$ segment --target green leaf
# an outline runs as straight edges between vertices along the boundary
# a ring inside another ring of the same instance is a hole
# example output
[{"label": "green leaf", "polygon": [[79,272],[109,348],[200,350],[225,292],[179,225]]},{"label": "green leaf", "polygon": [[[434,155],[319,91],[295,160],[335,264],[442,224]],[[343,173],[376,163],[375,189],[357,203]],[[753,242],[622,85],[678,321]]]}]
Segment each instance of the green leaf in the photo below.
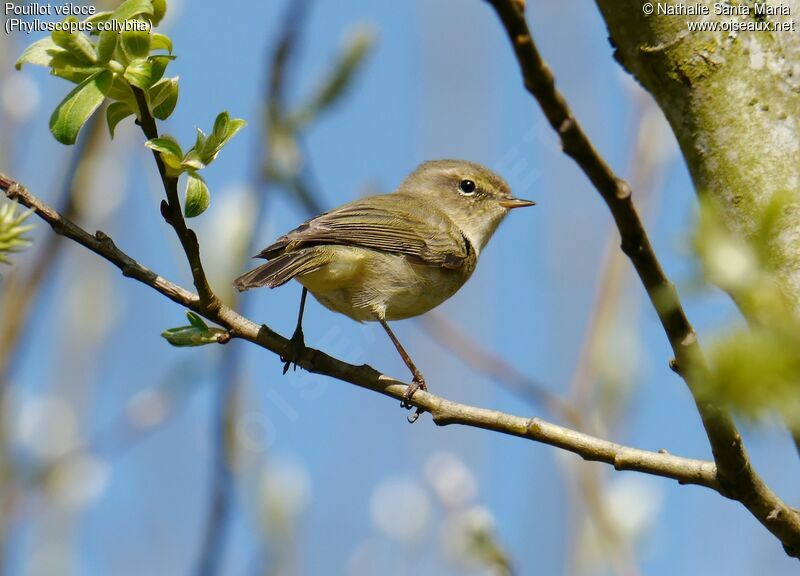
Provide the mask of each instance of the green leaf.
[{"label": "green leaf", "polygon": [[116,126],[124,119],[134,114],[134,111],[124,102],[113,102],[106,108],[106,120],[108,125],[111,138],[113,139]]},{"label": "green leaf", "polygon": [[167,36],[163,34],[157,33],[152,34],[151,47],[151,51],[160,50],[165,50],[172,55],[173,48],[173,44],[171,39]]},{"label": "green leaf", "polygon": [[196,139],[194,149],[196,151],[202,151],[205,145],[207,138],[205,134],[200,128],[196,128]]},{"label": "green leaf", "polygon": [[[94,47],[92,43],[86,35],[79,31],[72,32],[62,29],[57,29],[52,32],[51,37],[55,44],[81,60],[85,63],[90,64],[96,62],[96,55]],[[76,24],[80,22],[75,16],[71,16],[63,20],[63,23]]]},{"label": "green leaf", "polygon": [[16,62],[14,67],[18,70],[22,69],[23,64],[29,64],[49,67],[53,54],[61,51],[54,42],[52,38],[48,36],[33,43],[26,48]]},{"label": "green leaf", "polygon": [[207,330],[208,326],[205,322],[202,317],[190,311],[187,311],[187,317],[190,323],[190,325],[201,330]]},{"label": "green leaf", "polygon": [[169,135],[160,136],[162,137],[146,141],[145,146],[159,153],[163,161],[168,168],[174,174],[176,170],[180,172],[183,155],[181,147],[175,138]]},{"label": "green leaf", "polygon": [[113,12],[112,17],[120,21],[127,20],[143,14],[150,15],[152,16],[154,11],[152,2],[149,0],[126,0]]},{"label": "green leaf", "polygon": [[163,75],[169,60],[167,56],[158,56],[143,60],[135,60],[128,65],[123,75],[126,80],[132,84],[144,90],[149,90],[154,84],[160,80]]},{"label": "green leaf", "polygon": [[159,152],[163,154],[170,154],[178,158],[182,158],[183,154],[180,145],[174,137],[167,135],[165,135],[158,138],[152,139],[145,142],[145,146],[151,149]]},{"label": "green leaf", "polygon": [[210,327],[204,322],[202,318],[192,312],[187,311],[187,316],[191,325],[164,330],[161,335],[172,345],[178,347],[191,347],[217,343],[226,343],[230,338],[229,334],[225,329],[214,327]]},{"label": "green leaf", "polygon": [[130,63],[126,68],[123,74],[124,79],[132,85],[143,89],[147,89],[154,84],[152,72],[152,64],[146,60],[138,60]]},{"label": "green leaf", "polygon": [[152,17],[151,21],[152,21],[153,26],[158,26],[163,19],[166,13],[167,9],[167,4],[166,0],[151,0],[153,8]]},{"label": "green leaf", "polygon": [[197,171],[202,169],[206,167],[200,158],[199,155],[195,149],[191,149],[186,155],[182,161],[181,166],[185,168],[193,171]]},{"label": "green leaf", "polygon": [[219,139],[223,138],[227,132],[227,128],[230,122],[230,116],[227,111],[223,111],[216,117],[213,128],[212,133],[213,136]]},{"label": "green leaf", "polygon": [[[781,413],[787,420],[798,422],[800,415],[800,399],[797,395],[797,383],[800,376],[800,357],[797,352],[800,341],[799,325],[786,322],[777,326],[755,326],[748,329],[728,330],[723,338],[711,344],[708,356],[711,368],[710,377],[702,381],[703,393],[717,403],[730,406],[742,415],[757,418],[773,412]],[[786,318],[792,318],[792,312],[788,311]],[[753,382],[758,382],[759,386],[753,386]]]},{"label": "green leaf", "polygon": [[179,77],[172,77],[170,78],[163,78],[160,80],[150,89],[149,94],[151,99],[151,103],[156,107],[169,98],[171,92],[177,89]]},{"label": "green leaf", "polygon": [[174,110],[177,103],[179,90],[178,85],[178,77],[162,79],[151,88],[149,92],[153,116],[160,120],[164,120],[168,118]]},{"label": "green leaf", "polygon": [[157,70],[158,80],[162,78],[168,64],[172,61],[176,59],[176,57],[172,55],[158,54],[160,55],[152,55],[148,58],[153,64],[155,70]]},{"label": "green leaf", "polygon": [[240,130],[247,124],[243,119],[230,119],[228,112],[222,112],[216,118],[211,136],[206,140],[202,148],[197,148],[200,152],[200,158],[205,165],[210,164],[217,156],[222,147]]},{"label": "green leaf", "polygon": [[122,78],[117,76],[115,76],[111,86],[108,91],[107,96],[111,99],[123,102],[127,102],[134,110],[136,106],[136,98],[129,83]]},{"label": "green leaf", "polygon": [[93,75],[103,70],[95,67],[90,68],[74,69],[73,68],[61,69],[54,69],[50,72],[55,76],[65,79],[75,84],[80,84]]},{"label": "green leaf", "polygon": [[127,57],[132,61],[139,59],[146,59],[150,52],[151,38],[149,31],[124,31],[120,33],[120,44]]},{"label": "green leaf", "polygon": [[776,254],[772,242],[797,206],[795,196],[777,191],[769,200],[754,208],[749,215],[751,226],[746,236],[739,231],[733,231],[726,222],[723,206],[710,197],[701,197],[699,218],[693,241],[702,266],[703,278],[729,293],[748,322],[748,327],[731,326],[720,330],[706,350],[709,370],[698,379],[702,400],[729,407],[740,415],[753,419],[772,418],[777,414],[786,422],[800,426],[800,396],[797,392],[800,378],[800,320],[796,312],[796,303],[781,287],[775,273]]},{"label": "green leaf", "polygon": [[56,139],[61,143],[70,145],[74,143],[81,128],[89,118],[103,102],[106,94],[111,84],[113,75],[110,71],[104,70],[86,79],[68,94],[57,107],[50,118],[50,129]]},{"label": "green leaf", "polygon": [[104,31],[99,34],[96,47],[97,57],[97,63],[107,64],[110,61],[116,48],[119,35],[113,31]]},{"label": "green leaf", "polygon": [[188,177],[186,193],[184,213],[187,218],[192,218],[200,215],[207,209],[210,203],[210,192],[204,180],[197,174],[190,173]]},{"label": "green leaf", "polygon": [[93,33],[95,34],[100,32],[98,29],[98,24],[106,21],[113,17],[113,12],[109,11],[101,11],[103,12],[98,12],[86,18],[85,22],[92,24]]},{"label": "green leaf", "polygon": [[66,79],[72,82],[77,83],[83,82],[87,78],[103,70],[103,68],[94,64],[88,63],[83,59],[70,52],[60,51],[52,57],[50,64],[52,74]]}]

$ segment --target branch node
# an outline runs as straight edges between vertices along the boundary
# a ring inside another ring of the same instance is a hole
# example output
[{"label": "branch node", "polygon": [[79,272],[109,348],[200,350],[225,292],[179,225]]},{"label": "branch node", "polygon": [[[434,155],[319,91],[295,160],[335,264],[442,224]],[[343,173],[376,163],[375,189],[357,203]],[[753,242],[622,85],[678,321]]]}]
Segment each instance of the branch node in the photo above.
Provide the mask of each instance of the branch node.
[{"label": "branch node", "polygon": [[640,240],[626,237],[623,237],[620,247],[621,249],[630,259],[635,261],[640,255],[644,253],[644,247]]},{"label": "branch node", "polygon": [[431,410],[430,413],[433,421],[436,426],[443,427],[449,425],[453,423],[453,417],[445,411]]},{"label": "branch node", "polygon": [[617,184],[616,195],[617,199],[622,201],[631,199],[632,194],[632,190],[629,184],[624,180],[616,177],[616,186]]},{"label": "branch node", "polygon": [[172,216],[170,207],[166,200],[161,200],[160,205],[160,210],[161,214],[164,219],[168,224],[172,225]]},{"label": "branch node", "polygon": [[530,437],[537,438],[541,437],[542,433],[542,429],[540,419],[534,417],[529,420],[527,427],[527,433]]},{"label": "branch node", "polygon": [[681,340],[680,345],[683,347],[690,348],[696,345],[698,340],[695,332],[692,330],[687,332],[683,339]]},{"label": "branch node", "polygon": [[[565,118],[559,125],[557,129],[558,133],[563,139],[567,133],[575,129],[576,125],[575,118],[570,115]],[[566,150],[567,143],[563,143],[564,146]]]},{"label": "branch node", "polygon": [[95,239],[101,243],[105,250],[110,251],[114,251],[117,249],[115,244],[110,236],[109,236],[101,230],[97,230],[94,235]]},{"label": "branch node", "polygon": [[22,188],[17,182],[13,181],[8,181],[8,185],[4,187],[6,191],[6,195],[9,200],[17,200],[20,196]]},{"label": "branch node", "polygon": [[186,232],[189,239],[193,246],[192,247],[196,252],[199,260],[199,242],[196,234],[193,229],[187,227]]},{"label": "branch node", "polygon": [[197,286],[198,290],[200,293],[200,308],[202,311],[204,316],[214,316],[218,313],[222,306],[222,304],[218,297],[210,291],[207,285],[204,287]]}]

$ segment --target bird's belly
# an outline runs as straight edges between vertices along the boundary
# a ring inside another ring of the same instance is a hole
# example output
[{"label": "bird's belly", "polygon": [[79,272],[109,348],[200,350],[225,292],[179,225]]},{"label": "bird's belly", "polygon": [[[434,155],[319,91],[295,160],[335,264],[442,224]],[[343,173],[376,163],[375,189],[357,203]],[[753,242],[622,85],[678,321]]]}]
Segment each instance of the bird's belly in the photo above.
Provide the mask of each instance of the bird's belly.
[{"label": "bird's belly", "polygon": [[311,273],[296,277],[298,281],[310,291],[318,301],[331,310],[344,314],[357,321],[374,321],[381,315],[387,320],[398,320],[420,315],[436,307],[456,292],[470,275],[460,270],[444,269],[414,264],[400,256],[358,248],[338,247],[326,247],[335,251],[330,263]]},{"label": "bird's belly", "polygon": [[417,269],[417,282],[407,283],[404,287],[391,293],[385,304],[385,319],[390,320],[400,320],[423,314],[436,307],[453,295],[464,283],[466,279],[461,277],[456,271],[421,266],[409,265]]}]

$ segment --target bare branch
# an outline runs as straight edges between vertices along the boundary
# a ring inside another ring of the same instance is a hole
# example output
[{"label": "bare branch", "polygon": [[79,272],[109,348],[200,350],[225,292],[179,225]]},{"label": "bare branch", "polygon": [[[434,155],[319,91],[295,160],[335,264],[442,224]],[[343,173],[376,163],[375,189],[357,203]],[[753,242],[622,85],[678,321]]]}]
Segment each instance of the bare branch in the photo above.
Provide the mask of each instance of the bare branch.
[{"label": "bare branch", "polygon": [[723,494],[744,504],[751,513],[781,541],[789,555],[800,558],[800,514],[785,504],[763,481],[753,469],[739,433],[729,414],[701,397],[699,384],[705,376],[707,369],[695,332],[684,312],[676,290],[665,274],[656,256],[632,199],[631,187],[613,172],[591,143],[560,92],[556,89],[554,76],[538,52],[519,2],[512,0],[487,0],[496,11],[512,44],[527,90],[534,96],[551,125],[559,135],[565,153],[573,158],[601,195],[611,212],[622,239],[621,247],[633,264],[658,315],[675,355],[675,365],[692,392],[712,449]]},{"label": "bare branch", "polygon": [[[710,462],[673,456],[665,452],[652,452],[628,447],[607,441],[535,418],[527,418],[453,402],[420,390],[411,400],[412,404],[431,413],[436,425],[458,424],[490,430],[555,446],[574,453],[585,459],[610,464],[619,470],[631,470],[674,479],[683,484],[699,485],[721,492],[722,488],[717,479],[716,466]],[[264,325],[259,325],[221,304],[213,309],[202,308],[199,296],[165,279],[137,262],[118,248],[108,235],[98,231],[94,236],[63,217],[22,186],[0,173],[0,186],[9,197],[32,209],[58,233],[79,243],[115,265],[127,276],[146,284],[175,302],[198,313],[228,329],[232,337],[247,340],[279,355],[286,355],[290,345],[288,340]],[[329,376],[385,395],[398,400],[402,400],[408,384],[380,373],[370,366],[349,364],[312,348],[306,348],[298,360],[299,365],[308,371]]]}]

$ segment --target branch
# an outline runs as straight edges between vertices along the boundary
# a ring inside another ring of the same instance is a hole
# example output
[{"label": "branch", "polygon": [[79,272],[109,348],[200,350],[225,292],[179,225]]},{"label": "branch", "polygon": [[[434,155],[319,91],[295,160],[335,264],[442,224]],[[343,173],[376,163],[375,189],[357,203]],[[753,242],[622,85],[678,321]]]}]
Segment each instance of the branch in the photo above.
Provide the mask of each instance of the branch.
[{"label": "branch", "polygon": [[[187,227],[182,213],[177,188],[179,178],[168,175],[166,169],[159,152],[154,150],[153,153],[166,194],[167,200],[161,202],[161,212],[166,222],[172,226],[178,237],[190,265],[194,284],[198,292],[202,310],[212,310],[220,306],[220,301],[211,289],[204,271],[199,250],[199,243],[195,232]],[[139,87],[132,86],[140,112],[140,118],[138,122],[147,138],[151,140],[159,137],[158,131],[155,120],[150,111],[145,94]]]},{"label": "branch", "polygon": [[699,386],[708,371],[694,330],[684,312],[674,286],[666,276],[656,256],[632,199],[631,187],[613,172],[591,143],[560,92],[556,89],[554,76],[539,53],[526,22],[521,3],[516,0],[487,0],[496,11],[512,44],[527,90],[534,96],[551,125],[559,135],[564,152],[573,158],[603,198],[611,212],[621,236],[621,248],[633,264],[657,313],[675,355],[674,365],[692,392],[714,455],[722,494],[739,501],[769,530],[782,542],[788,555],[800,558],[800,514],[785,504],[763,481],[752,468],[740,435],[729,414],[702,397]]},{"label": "branch", "polygon": [[[652,452],[623,446],[535,418],[526,418],[454,402],[420,390],[410,402],[431,414],[435,423],[440,426],[456,424],[485,429],[550,445],[572,452],[587,460],[607,463],[619,470],[630,470],[673,479],[682,484],[694,484],[722,492],[715,465],[710,462],[674,456],[664,451]],[[257,324],[222,304],[212,309],[203,309],[199,296],[165,279],[137,262],[118,248],[109,236],[99,231],[92,235],[63,217],[21,185],[0,173],[0,186],[9,197],[32,209],[57,233],[73,240],[115,265],[125,275],[151,287],[173,301],[228,329],[232,337],[249,341],[278,355],[289,353],[290,341],[265,326]],[[299,365],[308,371],[336,378],[399,400],[403,399],[408,384],[380,373],[370,366],[349,364],[312,348],[306,348],[298,360]]]}]

